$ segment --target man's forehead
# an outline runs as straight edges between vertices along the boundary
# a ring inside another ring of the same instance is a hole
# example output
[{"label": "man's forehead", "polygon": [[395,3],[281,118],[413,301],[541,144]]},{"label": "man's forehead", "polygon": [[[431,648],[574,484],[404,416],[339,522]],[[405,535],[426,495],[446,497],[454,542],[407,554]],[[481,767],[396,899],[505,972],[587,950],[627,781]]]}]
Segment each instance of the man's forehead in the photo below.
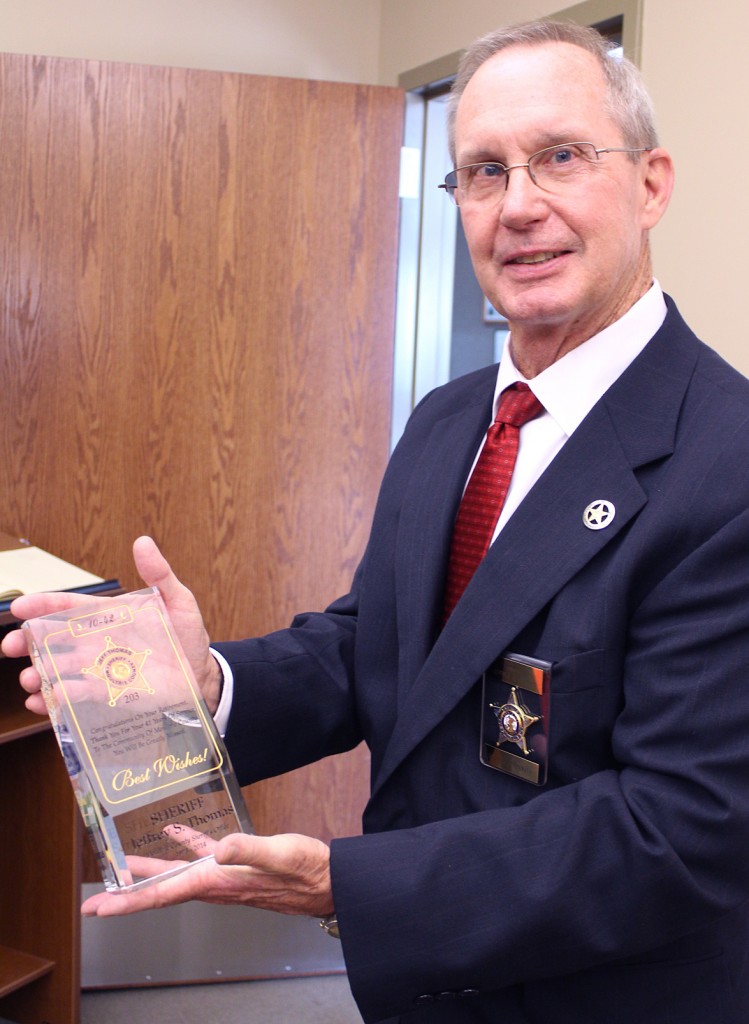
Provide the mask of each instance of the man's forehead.
[{"label": "man's forehead", "polygon": [[480,103],[483,97],[488,97],[488,102],[500,104],[504,101],[509,105],[531,105],[556,99],[561,102],[575,94],[596,98],[594,102],[602,101],[607,89],[607,82],[597,58],[590,52],[569,43],[556,42],[537,45],[514,45],[498,52],[481,64],[466,85],[458,106],[458,113],[467,106]]},{"label": "man's forehead", "polygon": [[587,141],[587,135],[598,127],[602,118],[609,120],[605,100],[607,83],[596,57],[590,52],[568,43],[545,43],[537,46],[515,45],[494,55],[481,65],[466,86],[456,111],[456,142],[470,145],[520,130],[529,134],[528,142],[537,149],[567,141]]},{"label": "man's forehead", "polygon": [[547,41],[538,43],[515,43],[500,50],[485,60],[476,70],[466,88],[468,89],[473,81],[489,74],[493,74],[507,68],[511,74],[519,73],[525,67],[532,68],[534,74],[552,78],[558,75],[568,77],[571,72],[575,77],[580,76],[598,78],[602,87],[605,83],[603,73],[597,56],[592,52],[578,45],[564,41]]}]

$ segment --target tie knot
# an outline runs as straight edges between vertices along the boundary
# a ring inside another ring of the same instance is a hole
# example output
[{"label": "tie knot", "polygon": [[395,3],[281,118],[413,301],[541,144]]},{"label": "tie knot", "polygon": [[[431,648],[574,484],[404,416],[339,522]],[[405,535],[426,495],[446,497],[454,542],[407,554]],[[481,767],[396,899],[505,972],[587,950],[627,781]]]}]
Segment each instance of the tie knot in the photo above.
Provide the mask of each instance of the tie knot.
[{"label": "tie knot", "polygon": [[530,390],[527,384],[516,382],[502,392],[495,422],[508,424],[519,428],[525,423],[539,415],[543,411],[543,407],[536,397]]}]

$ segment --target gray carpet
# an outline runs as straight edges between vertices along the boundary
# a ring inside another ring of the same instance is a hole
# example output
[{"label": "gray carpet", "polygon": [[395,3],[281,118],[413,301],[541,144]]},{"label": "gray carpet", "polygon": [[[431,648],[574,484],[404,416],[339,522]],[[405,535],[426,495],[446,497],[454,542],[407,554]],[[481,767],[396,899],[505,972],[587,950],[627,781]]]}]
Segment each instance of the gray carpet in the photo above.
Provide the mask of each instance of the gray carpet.
[{"label": "gray carpet", "polygon": [[362,1019],[351,996],[346,977],[342,975],[308,978],[292,978],[277,980],[129,989],[108,991],[84,992],[82,996],[81,1024],[205,1024],[290,1024],[362,1024]]}]

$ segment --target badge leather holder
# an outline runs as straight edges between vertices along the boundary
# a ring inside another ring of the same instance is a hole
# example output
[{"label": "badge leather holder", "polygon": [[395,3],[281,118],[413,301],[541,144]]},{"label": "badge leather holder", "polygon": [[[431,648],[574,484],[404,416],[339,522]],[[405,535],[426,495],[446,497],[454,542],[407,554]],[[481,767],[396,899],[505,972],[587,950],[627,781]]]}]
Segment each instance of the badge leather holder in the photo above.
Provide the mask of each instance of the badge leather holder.
[{"label": "badge leather holder", "polygon": [[509,652],[500,657],[483,676],[480,760],[484,765],[538,786],[545,785],[548,773],[548,749],[550,709],[550,690],[552,663]]}]

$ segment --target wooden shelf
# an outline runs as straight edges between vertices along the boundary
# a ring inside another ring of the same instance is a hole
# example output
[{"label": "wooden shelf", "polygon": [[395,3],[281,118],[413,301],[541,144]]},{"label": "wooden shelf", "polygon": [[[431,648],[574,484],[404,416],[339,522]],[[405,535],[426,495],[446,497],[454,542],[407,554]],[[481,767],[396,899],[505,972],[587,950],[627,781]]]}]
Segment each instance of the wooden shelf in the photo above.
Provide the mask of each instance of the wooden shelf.
[{"label": "wooden shelf", "polygon": [[[0,806],[4,808],[5,832],[0,848],[0,1024],[6,1019],[23,1024],[49,1021],[58,1024],[77,1024],[80,1010],[80,920],[82,825],[72,788],[49,719],[29,712],[24,705],[25,695],[17,680],[24,661],[0,657]],[[0,636],[15,622],[6,609],[0,609]],[[116,581],[106,581],[102,586],[109,594],[123,592]],[[0,533],[0,548],[8,542]]]},{"label": "wooden shelf", "polygon": [[43,976],[53,970],[55,963],[49,960],[24,953],[6,946],[0,946],[0,998],[5,996]]},{"label": "wooden shelf", "polygon": [[70,782],[48,719],[25,710],[23,693],[17,679],[21,662],[4,658],[0,660],[0,803],[3,807],[6,827],[0,850],[0,1018],[26,1024],[52,1021],[56,1024],[77,1024],[80,1007],[80,901],[81,821]]},{"label": "wooden shelf", "polygon": [[[51,725],[48,719],[28,711],[24,705],[24,694],[17,682],[9,681],[10,685],[4,685],[0,690],[0,744],[20,740],[37,733],[51,731]],[[4,658],[0,663],[3,668],[3,678],[10,674],[11,663],[14,667],[13,672],[16,676],[22,666],[21,662],[8,663]]]}]

